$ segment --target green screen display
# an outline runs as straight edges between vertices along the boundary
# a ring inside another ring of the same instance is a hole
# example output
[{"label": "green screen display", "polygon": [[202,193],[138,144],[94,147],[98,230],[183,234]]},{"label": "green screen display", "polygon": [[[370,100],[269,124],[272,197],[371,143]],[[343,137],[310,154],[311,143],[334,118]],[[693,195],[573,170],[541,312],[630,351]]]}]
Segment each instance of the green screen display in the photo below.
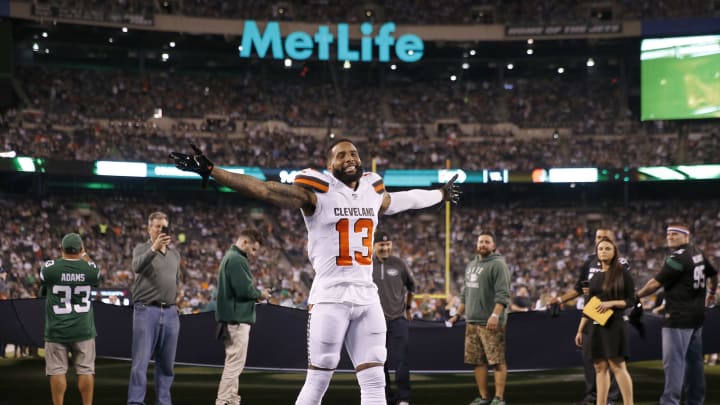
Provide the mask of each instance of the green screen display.
[{"label": "green screen display", "polygon": [[658,120],[716,118],[720,117],[720,35],[650,39],[643,40],[641,46],[641,120]]}]

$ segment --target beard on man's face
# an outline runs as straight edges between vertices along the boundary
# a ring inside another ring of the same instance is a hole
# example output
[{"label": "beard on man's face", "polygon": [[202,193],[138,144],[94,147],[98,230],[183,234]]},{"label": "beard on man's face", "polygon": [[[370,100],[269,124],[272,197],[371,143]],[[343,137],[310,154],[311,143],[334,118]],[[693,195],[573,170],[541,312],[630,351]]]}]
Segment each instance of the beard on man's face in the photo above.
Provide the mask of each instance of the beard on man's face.
[{"label": "beard on man's face", "polygon": [[333,168],[332,172],[335,177],[341,181],[346,184],[354,182],[359,180],[363,174],[363,170],[362,166],[358,165],[359,166],[355,166],[356,169],[354,173],[350,174],[345,173],[345,168],[341,169]]}]

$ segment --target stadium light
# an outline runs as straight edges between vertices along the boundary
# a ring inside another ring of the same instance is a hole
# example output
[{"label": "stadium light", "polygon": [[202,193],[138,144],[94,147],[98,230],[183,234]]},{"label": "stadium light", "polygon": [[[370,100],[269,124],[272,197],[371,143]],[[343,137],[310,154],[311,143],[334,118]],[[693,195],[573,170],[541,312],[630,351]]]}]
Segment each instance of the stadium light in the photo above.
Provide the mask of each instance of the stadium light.
[{"label": "stadium light", "polygon": [[45,54],[49,54],[50,52],[50,51],[47,47],[45,50]]},{"label": "stadium light", "polygon": [[127,33],[128,32],[128,28],[126,27],[122,27],[122,29],[121,29],[123,33]]},{"label": "stadium light", "polygon": [[550,183],[565,183],[588,182],[598,182],[598,168],[551,168],[548,173],[549,174],[548,178]]},{"label": "stadium light", "polygon": [[560,74],[563,74],[565,71],[564,67],[558,67],[557,71],[559,75]]},{"label": "stadium light", "polygon": [[351,64],[349,60],[345,60],[343,64],[343,68],[345,69],[349,69],[351,68]]},{"label": "stadium light", "polygon": [[391,64],[390,69],[393,70],[397,70],[397,65],[395,64]]},{"label": "stadium light", "polygon": [[19,171],[26,172],[34,172],[36,171],[36,167],[33,158],[27,157],[19,157],[15,159],[15,163],[16,167]]},{"label": "stadium light", "polygon": [[475,56],[476,54],[476,50],[472,49],[469,52],[470,56]]},{"label": "stadium light", "polygon": [[147,164],[140,162],[103,161],[96,161],[95,163],[94,174],[98,176],[113,176],[136,177],[147,177]]},{"label": "stadium light", "polygon": [[39,51],[39,45],[36,41],[36,43],[34,43],[32,47],[33,51]]},{"label": "stadium light", "polygon": [[586,62],[586,66],[589,67],[593,67],[595,64],[595,62],[593,58],[588,58]]},{"label": "stadium light", "polygon": [[168,53],[162,53],[161,57],[163,62],[167,62],[168,61],[170,56],[169,55]]},{"label": "stadium light", "polygon": [[111,36],[109,39],[108,37],[108,42],[111,43],[115,42],[114,41],[114,40]]},{"label": "stadium light", "polygon": [[42,36],[43,38],[47,38],[48,37],[48,33],[46,32],[42,32]]},{"label": "stadium light", "polygon": [[533,55],[534,52],[533,49],[527,49],[526,51],[527,55]]},{"label": "stadium light", "polygon": [[450,76],[450,80],[454,82],[455,81],[457,80],[457,76],[453,74],[453,75]]},{"label": "stadium light", "polygon": [[514,64],[512,63],[508,63],[507,66],[506,66],[508,70],[510,70],[514,69]]},{"label": "stadium light", "polygon": [[527,40],[527,44],[530,45],[534,44],[534,39],[530,38]]},{"label": "stadium light", "polygon": [[466,70],[469,69],[470,66],[468,62],[467,64],[466,62],[462,64],[462,69]]},{"label": "stadium light", "polygon": [[239,45],[238,47],[238,51],[240,51],[240,53],[243,49],[242,45]]},{"label": "stadium light", "polygon": [[285,68],[289,68],[292,67],[292,59],[288,58],[285,58],[284,61],[284,66]]},{"label": "stadium light", "polygon": [[169,44],[170,47],[173,48],[177,45],[176,44],[174,41],[171,41]]}]

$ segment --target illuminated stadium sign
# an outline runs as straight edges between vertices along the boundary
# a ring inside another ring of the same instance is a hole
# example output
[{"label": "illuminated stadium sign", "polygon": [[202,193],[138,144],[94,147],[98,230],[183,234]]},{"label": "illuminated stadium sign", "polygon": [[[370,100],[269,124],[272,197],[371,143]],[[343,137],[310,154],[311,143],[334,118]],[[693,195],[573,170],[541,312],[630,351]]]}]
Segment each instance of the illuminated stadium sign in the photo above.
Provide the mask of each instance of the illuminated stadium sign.
[{"label": "illuminated stadium sign", "polygon": [[333,42],[337,51],[335,60],[354,62],[358,61],[367,62],[373,61],[375,54],[379,62],[387,62],[391,60],[391,51],[394,47],[394,55],[403,62],[417,62],[423,57],[424,45],[423,41],[419,36],[412,34],[405,34],[396,39],[393,34],[396,28],[395,23],[389,22],[382,24],[379,28],[376,35],[372,37],[374,30],[373,24],[367,22],[360,25],[361,36],[359,49],[351,49],[350,42],[349,25],[344,23],[337,24],[337,38],[330,32],[330,28],[325,25],[320,25],[314,35],[301,31],[291,32],[285,38],[283,43],[279,22],[268,22],[262,34],[254,20],[245,20],[244,25],[241,44],[240,57],[249,59],[254,48],[259,57],[264,58],[269,49],[273,59],[280,59],[288,58],[296,60],[305,60],[311,58],[316,51],[318,60],[331,60],[330,49]]},{"label": "illuminated stadium sign", "polygon": [[[533,170],[511,170],[496,168],[469,171],[458,168],[448,169],[417,169],[411,170],[389,169],[377,172],[383,176],[385,185],[389,187],[430,187],[437,184],[444,184],[457,173],[457,183],[468,184],[512,183],[598,183],[621,182],[674,181],[720,181],[720,164],[703,165],[653,166],[630,168],[537,168]],[[91,189],[113,189],[114,185],[99,177],[130,177],[148,179],[166,179],[200,181],[200,176],[192,172],[181,171],[171,164],[163,164],[139,162],[107,161],[83,162],[78,161],[48,160],[40,158],[25,157],[4,158],[0,155],[0,173],[17,173],[38,174],[54,176],[74,176],[74,180],[60,183],[56,178],[53,184],[73,185]],[[301,168],[270,168],[235,166],[221,166],[227,171],[249,175],[263,181],[278,181],[290,185]],[[231,191],[225,187],[220,191]]]}]

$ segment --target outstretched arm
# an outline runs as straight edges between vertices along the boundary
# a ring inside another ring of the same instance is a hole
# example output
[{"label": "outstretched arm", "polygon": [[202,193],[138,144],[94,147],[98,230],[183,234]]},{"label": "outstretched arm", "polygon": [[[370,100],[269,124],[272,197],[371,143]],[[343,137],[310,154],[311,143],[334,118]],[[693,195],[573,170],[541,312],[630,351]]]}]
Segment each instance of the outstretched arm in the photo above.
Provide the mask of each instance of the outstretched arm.
[{"label": "outstretched arm", "polygon": [[195,172],[203,178],[203,188],[205,188],[210,175],[219,183],[235,190],[247,196],[255,198],[283,208],[301,208],[308,216],[313,213],[317,201],[315,194],[310,191],[294,185],[287,185],[276,182],[264,181],[248,175],[230,172],[215,166],[202,152],[196,145],[190,144],[194,151],[194,155],[172,152],[169,157],[174,161],[177,168],[181,170]]},{"label": "outstretched arm", "polygon": [[269,203],[284,208],[302,208],[309,216],[315,208],[316,201],[316,197],[314,193],[298,186],[271,181],[263,181],[251,176],[230,172],[215,166],[211,171],[210,175],[219,183],[231,188],[243,194]]},{"label": "outstretched arm", "polygon": [[388,193],[384,194],[380,212],[381,214],[390,215],[413,209],[420,209],[432,206],[442,201],[457,203],[461,192],[455,183],[459,175],[456,174],[444,185],[440,188],[435,190],[425,190],[415,189],[407,191]]}]

